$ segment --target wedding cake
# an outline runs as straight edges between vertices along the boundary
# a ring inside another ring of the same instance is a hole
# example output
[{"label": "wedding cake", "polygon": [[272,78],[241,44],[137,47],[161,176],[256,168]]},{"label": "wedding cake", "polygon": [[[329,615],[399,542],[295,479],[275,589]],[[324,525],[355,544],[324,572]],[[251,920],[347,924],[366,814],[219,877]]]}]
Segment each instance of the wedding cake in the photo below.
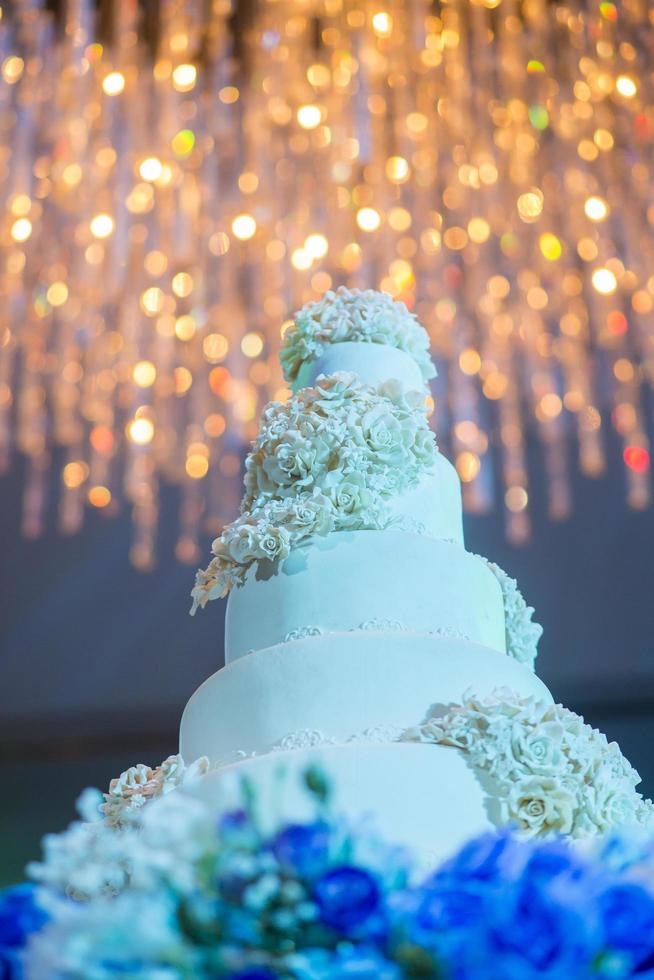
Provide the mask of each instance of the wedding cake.
[{"label": "wedding cake", "polygon": [[285,335],[281,361],[293,393],[286,403],[269,403],[247,461],[241,515],[214,541],[211,564],[197,574],[192,611],[226,595],[225,664],[190,698],[181,723],[180,754],[187,765],[204,756],[206,773],[193,790],[223,807],[231,806],[241,775],[256,787],[262,813],[301,819],[308,805],[298,776],[315,765],[332,783],[334,808],[351,816],[371,813],[387,838],[412,845],[427,860],[437,860],[483,829],[511,822],[526,834],[595,834],[619,823],[650,820],[651,806],[634,789],[640,779],[616,746],[554,701],[533,669],[541,630],[512,579],[493,563],[465,549],[458,475],[439,451],[427,420],[428,379],[434,375],[427,334],[405,305],[382,293],[341,288],[302,308]]}]

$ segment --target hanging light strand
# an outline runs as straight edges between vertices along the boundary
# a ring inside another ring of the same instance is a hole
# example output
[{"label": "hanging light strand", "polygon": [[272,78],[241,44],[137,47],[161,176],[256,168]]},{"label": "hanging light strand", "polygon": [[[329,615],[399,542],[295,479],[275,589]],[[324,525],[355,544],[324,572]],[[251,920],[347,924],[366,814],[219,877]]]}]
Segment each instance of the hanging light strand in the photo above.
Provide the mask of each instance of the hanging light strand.
[{"label": "hanging light strand", "polygon": [[65,534],[80,529],[87,505],[111,515],[127,502],[133,513],[132,561],[145,570],[155,563],[161,479],[181,485],[177,557],[195,564],[205,534],[215,534],[238,506],[241,455],[266,400],[288,396],[276,358],[288,313],[340,283],[385,289],[414,309],[429,332],[439,366],[433,421],[460,474],[467,508],[481,512],[494,506],[498,485],[511,540],[529,536],[529,477],[525,449],[530,432],[542,449],[551,517],[564,518],[571,509],[569,474],[574,466],[595,477],[605,469],[605,441],[610,430],[621,440],[629,505],[645,507],[651,490],[648,404],[654,371],[654,209],[651,170],[654,105],[648,61],[654,27],[643,4],[486,0],[372,2],[264,0],[247,8],[222,0],[163,3],[155,31],[130,0],[119,0],[100,24],[90,0],[64,4],[58,23],[46,8],[18,2],[0,18],[0,389],[0,467],[6,471],[18,451],[27,457],[22,530],[40,535],[50,508],[50,467],[58,469],[57,521]]}]

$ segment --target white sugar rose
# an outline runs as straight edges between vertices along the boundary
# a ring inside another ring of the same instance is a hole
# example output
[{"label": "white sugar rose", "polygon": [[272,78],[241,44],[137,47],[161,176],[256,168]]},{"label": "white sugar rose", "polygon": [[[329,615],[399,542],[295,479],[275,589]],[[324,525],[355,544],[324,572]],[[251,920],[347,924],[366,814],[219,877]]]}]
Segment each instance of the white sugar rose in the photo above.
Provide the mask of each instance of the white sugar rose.
[{"label": "white sugar rose", "polygon": [[281,527],[275,527],[270,525],[265,528],[259,540],[260,557],[273,561],[285,558],[290,552],[290,537],[287,530]]},{"label": "white sugar rose", "polygon": [[302,497],[285,501],[272,511],[276,521],[284,526],[291,535],[298,534],[303,538],[314,534],[323,536],[329,533],[334,527],[334,514],[331,500],[325,494],[316,494],[310,497]]},{"label": "white sugar rose", "polygon": [[365,447],[374,459],[389,466],[400,463],[403,458],[403,450],[406,445],[406,433],[400,422],[384,404],[373,407],[367,411],[361,420],[360,437]]},{"label": "white sugar rose", "polygon": [[305,389],[308,395],[313,396],[315,405],[325,412],[332,412],[339,409],[344,403],[357,397],[360,393],[360,383],[356,375],[351,372],[337,372],[329,376],[321,376],[316,380],[314,389]]},{"label": "white sugar rose", "polygon": [[330,489],[329,498],[333,506],[335,518],[339,527],[343,528],[356,525],[359,513],[372,505],[373,497],[371,491],[366,487],[363,477],[355,475]]},{"label": "white sugar rose", "polygon": [[230,558],[239,564],[246,564],[256,559],[259,554],[259,530],[256,524],[247,522],[233,524],[228,532],[224,543]]},{"label": "white sugar rose", "polygon": [[573,794],[554,777],[532,777],[518,782],[512,786],[508,796],[501,801],[506,821],[515,821],[520,829],[531,835],[542,835],[553,832],[568,834],[572,828],[576,802]]},{"label": "white sugar rose", "polygon": [[563,726],[557,722],[544,722],[532,730],[527,729],[524,725],[516,724],[512,726],[511,749],[513,760],[524,773],[543,774],[550,774],[558,772],[565,768],[566,761],[562,749],[564,734]]},{"label": "white sugar rose", "polygon": [[586,786],[586,792],[585,809],[591,822],[599,832],[604,832],[616,826],[632,824],[637,821],[637,804],[641,800],[630,785],[618,785],[609,783],[604,785]]},{"label": "white sugar rose", "polygon": [[426,469],[432,467],[435,463],[438,452],[435,438],[433,432],[427,428],[422,428],[417,430],[411,450],[414,457],[419,464]]},{"label": "white sugar rose", "polygon": [[313,467],[318,465],[317,460],[317,446],[303,441],[298,434],[289,433],[285,441],[276,446],[273,453],[264,458],[262,465],[263,472],[272,484],[282,487],[294,484],[301,487],[311,483]]}]

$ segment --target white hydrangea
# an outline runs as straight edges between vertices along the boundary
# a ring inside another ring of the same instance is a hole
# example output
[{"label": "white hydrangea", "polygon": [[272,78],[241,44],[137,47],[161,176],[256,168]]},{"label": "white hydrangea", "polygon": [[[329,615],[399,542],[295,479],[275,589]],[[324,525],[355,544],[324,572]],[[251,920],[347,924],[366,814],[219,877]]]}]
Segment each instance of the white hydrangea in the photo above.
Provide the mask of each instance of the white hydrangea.
[{"label": "white hydrangea", "polygon": [[485,563],[495,576],[502,592],[504,606],[507,654],[534,670],[538,644],[543,632],[542,626],[531,619],[535,611],[533,607],[528,606],[520,591],[516,580],[512,578],[496,564],[484,558]]},{"label": "white hydrangea", "polygon": [[306,304],[294,317],[293,323],[285,333],[280,359],[286,380],[293,383],[303,363],[317,359],[328,345],[341,342],[361,342],[387,345],[408,353],[417,363],[425,380],[434,377],[436,372],[429,353],[429,337],[413,313],[409,311],[404,303],[395,300],[387,293],[370,290],[351,289],[342,286],[334,291],[328,291],[319,301]]},{"label": "white hydrangea", "polygon": [[452,705],[444,715],[431,715],[423,724],[404,733],[403,740],[428,742],[453,746],[466,752],[473,766],[486,773],[494,780],[503,821],[514,824],[527,836],[561,833],[576,837],[595,836],[613,827],[632,824],[654,825],[654,806],[635,790],[641,778],[624,757],[616,743],[609,743],[604,735],[585,723],[583,718],[566,708],[530,697],[522,697],[509,689],[500,689],[485,699],[468,693],[460,705]]},{"label": "white hydrangea", "polygon": [[424,410],[424,396],[420,393],[405,393],[397,382],[390,381],[377,388],[364,383],[354,374],[343,372],[318,379],[314,387],[302,389],[285,404],[273,402],[264,409],[259,433],[246,460],[245,492],[240,514],[212,544],[213,557],[207,569],[197,571],[191,614],[212,599],[226,595],[233,586],[242,583],[251,564],[263,560],[277,561],[287,557],[291,549],[314,535],[325,535],[334,530],[383,528],[394,523],[385,502],[413,486],[434,466],[438,450]]}]

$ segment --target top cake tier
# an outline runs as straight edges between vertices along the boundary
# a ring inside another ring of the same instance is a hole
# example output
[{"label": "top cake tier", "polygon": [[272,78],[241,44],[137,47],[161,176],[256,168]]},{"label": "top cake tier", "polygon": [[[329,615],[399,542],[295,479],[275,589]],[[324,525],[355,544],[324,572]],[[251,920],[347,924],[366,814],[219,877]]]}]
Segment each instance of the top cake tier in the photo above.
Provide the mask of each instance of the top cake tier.
[{"label": "top cake tier", "polygon": [[366,384],[377,385],[391,379],[400,383],[405,390],[421,390],[428,379],[436,374],[429,352],[429,337],[416,318],[403,303],[382,292],[339,287],[336,291],[328,291],[320,301],[309,303],[295,314],[292,324],[285,333],[280,358],[286,379],[294,391],[313,384],[320,375],[329,375],[339,371],[353,372]]}]

